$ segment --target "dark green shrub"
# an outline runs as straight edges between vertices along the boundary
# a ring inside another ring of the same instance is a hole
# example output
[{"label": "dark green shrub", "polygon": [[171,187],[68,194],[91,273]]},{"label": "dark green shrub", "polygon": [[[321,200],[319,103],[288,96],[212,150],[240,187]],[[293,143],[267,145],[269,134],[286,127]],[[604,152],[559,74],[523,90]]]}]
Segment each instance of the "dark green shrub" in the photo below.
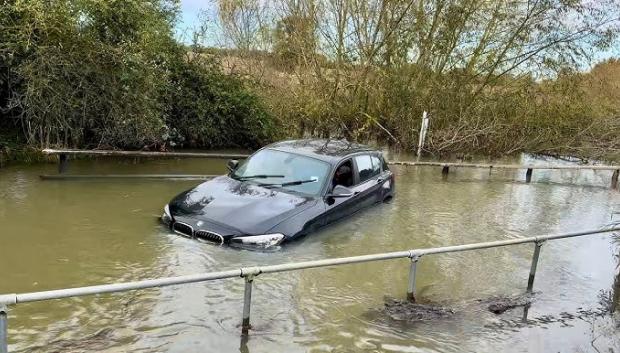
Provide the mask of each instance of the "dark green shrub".
[{"label": "dark green shrub", "polygon": [[213,148],[220,147],[233,147],[256,148],[270,141],[274,132],[273,121],[262,105],[258,97],[245,87],[243,80],[235,76],[225,74],[213,58],[203,54],[192,53],[187,59],[177,61],[172,70],[171,79],[173,88],[171,94],[170,112],[166,123],[171,129],[175,129],[184,137],[184,146]]},{"label": "dark green shrub", "polygon": [[269,140],[272,129],[271,120],[256,97],[236,77],[224,74],[219,66],[202,54],[188,55],[187,47],[176,42],[173,35],[178,5],[177,0],[32,0],[0,2],[0,128],[20,131],[25,141],[31,146],[46,147],[51,146],[123,148],[162,148],[166,145],[182,144],[193,147],[256,147]]}]

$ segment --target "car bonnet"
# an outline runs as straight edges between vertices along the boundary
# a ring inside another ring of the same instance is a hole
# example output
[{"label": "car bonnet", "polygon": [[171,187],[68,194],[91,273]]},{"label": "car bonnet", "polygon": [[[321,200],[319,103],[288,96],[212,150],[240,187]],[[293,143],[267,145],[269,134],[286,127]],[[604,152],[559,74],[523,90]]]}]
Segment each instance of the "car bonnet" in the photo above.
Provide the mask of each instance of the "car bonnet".
[{"label": "car bonnet", "polygon": [[312,206],[317,202],[316,198],[295,193],[282,191],[276,188],[265,188],[251,182],[242,182],[225,176],[221,176],[201,184],[194,188],[180,194],[170,202],[170,209],[175,219],[185,219],[185,222],[198,221],[215,224],[222,231],[245,234],[261,234],[290,217]]}]

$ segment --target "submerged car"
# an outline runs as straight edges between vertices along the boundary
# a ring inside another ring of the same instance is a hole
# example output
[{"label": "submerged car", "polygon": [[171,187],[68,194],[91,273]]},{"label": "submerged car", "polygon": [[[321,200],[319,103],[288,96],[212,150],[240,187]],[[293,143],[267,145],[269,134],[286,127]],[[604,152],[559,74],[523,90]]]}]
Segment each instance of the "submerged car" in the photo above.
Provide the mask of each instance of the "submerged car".
[{"label": "submerged car", "polygon": [[178,195],[165,206],[162,221],[174,232],[184,236],[214,243],[269,248],[305,235],[354,213],[368,206],[389,200],[394,194],[394,178],[381,152],[367,146],[340,140],[329,140],[308,139],[278,142],[262,148],[240,163],[234,159],[228,162],[229,173],[212,179]]}]

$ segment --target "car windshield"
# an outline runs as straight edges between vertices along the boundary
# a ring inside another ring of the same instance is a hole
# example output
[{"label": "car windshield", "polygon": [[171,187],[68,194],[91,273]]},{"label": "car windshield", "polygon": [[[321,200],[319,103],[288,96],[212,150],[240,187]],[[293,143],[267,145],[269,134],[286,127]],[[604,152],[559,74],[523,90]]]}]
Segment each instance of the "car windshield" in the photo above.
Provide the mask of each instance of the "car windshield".
[{"label": "car windshield", "polygon": [[[329,172],[330,166],[328,163],[312,158],[296,154],[269,149],[265,149],[258,152],[245,161],[231,176],[236,179],[250,181],[258,184],[267,185],[271,187],[279,187],[304,193],[314,195],[319,194]],[[299,182],[295,185],[286,185],[293,182]]]}]

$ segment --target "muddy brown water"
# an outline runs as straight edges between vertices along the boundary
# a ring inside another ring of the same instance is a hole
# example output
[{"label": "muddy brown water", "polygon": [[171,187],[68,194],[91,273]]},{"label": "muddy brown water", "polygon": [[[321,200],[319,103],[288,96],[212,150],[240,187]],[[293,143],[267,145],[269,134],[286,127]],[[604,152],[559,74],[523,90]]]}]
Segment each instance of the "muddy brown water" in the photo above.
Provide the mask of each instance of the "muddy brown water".
[{"label": "muddy brown water", "polygon": [[[619,246],[610,236],[594,236],[545,243],[535,284],[536,295],[523,321],[524,308],[519,306],[497,315],[487,310],[487,298],[521,295],[525,290],[533,248],[531,244],[472,252],[428,256],[419,260],[417,289],[420,303],[445,307],[452,313],[427,320],[396,320],[381,309],[394,298],[405,298],[409,262],[405,259],[259,276],[254,283],[251,319],[254,328],[248,340],[240,337],[243,280],[234,279],[140,291],[22,304],[12,307],[9,314],[10,349],[14,351],[111,352],[235,352],[409,352],[584,351],[618,349],[617,318],[600,312],[605,298],[613,295]],[[609,223],[614,212],[620,212],[620,193],[608,189],[610,173],[587,171],[535,171],[532,184],[523,183],[525,171],[452,170],[445,180],[439,168],[395,167],[397,195],[393,202],[368,209],[340,223],[273,252],[266,253],[236,250],[200,243],[171,234],[155,221],[166,201],[198,181],[117,180],[81,181],[40,181],[38,175],[57,172],[54,164],[0,168],[0,293],[28,292],[221,270],[259,264],[271,264],[505,239],[597,228]],[[179,160],[153,160],[103,159],[71,162],[71,173],[164,173],[217,174],[225,170],[225,161],[197,159]],[[528,156],[506,162],[532,162]]]}]

